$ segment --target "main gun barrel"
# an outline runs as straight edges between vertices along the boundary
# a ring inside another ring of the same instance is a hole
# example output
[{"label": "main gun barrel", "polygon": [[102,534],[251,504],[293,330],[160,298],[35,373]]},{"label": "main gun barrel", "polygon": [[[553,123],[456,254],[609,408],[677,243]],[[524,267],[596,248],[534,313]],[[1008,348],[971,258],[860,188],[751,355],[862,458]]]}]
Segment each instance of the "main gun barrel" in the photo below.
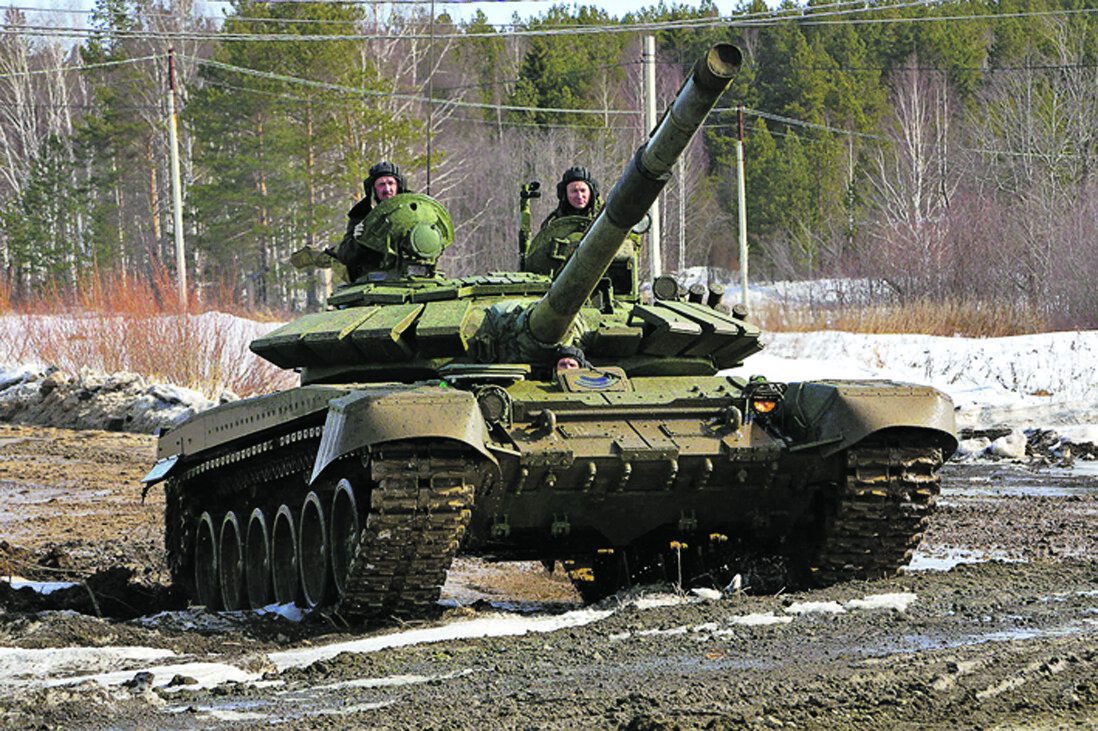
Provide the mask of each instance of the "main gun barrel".
[{"label": "main gun barrel", "polygon": [[527,322],[530,333],[536,340],[547,346],[560,342],[606,272],[629,232],[649,210],[669,178],[671,169],[739,70],[742,60],[740,50],[729,44],[717,44],[698,62],[662,119],[612,190],[604,207],[547,293],[530,311]]}]

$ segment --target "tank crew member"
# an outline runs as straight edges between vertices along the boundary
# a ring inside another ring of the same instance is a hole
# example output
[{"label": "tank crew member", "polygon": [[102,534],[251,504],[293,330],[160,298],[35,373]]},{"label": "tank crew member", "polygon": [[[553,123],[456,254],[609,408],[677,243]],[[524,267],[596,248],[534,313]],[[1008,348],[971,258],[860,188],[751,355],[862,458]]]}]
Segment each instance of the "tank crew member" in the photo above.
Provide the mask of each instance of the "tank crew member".
[{"label": "tank crew member", "polygon": [[588,369],[592,366],[587,360],[582,350],[576,346],[560,346],[555,352],[553,358],[554,368],[553,377],[558,380],[562,371],[578,369]]},{"label": "tank crew member", "polygon": [[347,267],[352,282],[371,266],[364,256],[368,253],[355,242],[356,229],[370,212],[375,204],[393,197],[397,194],[411,192],[397,165],[386,160],[376,164],[369,169],[368,176],[363,182],[365,196],[348,211],[348,221],[345,235],[336,250],[336,258]]},{"label": "tank crew member", "polygon": [[561,181],[557,185],[558,206],[541,224],[542,228],[555,219],[570,216],[583,216],[594,218],[602,207],[602,202],[597,181],[587,168],[577,165],[569,168],[563,173]]}]

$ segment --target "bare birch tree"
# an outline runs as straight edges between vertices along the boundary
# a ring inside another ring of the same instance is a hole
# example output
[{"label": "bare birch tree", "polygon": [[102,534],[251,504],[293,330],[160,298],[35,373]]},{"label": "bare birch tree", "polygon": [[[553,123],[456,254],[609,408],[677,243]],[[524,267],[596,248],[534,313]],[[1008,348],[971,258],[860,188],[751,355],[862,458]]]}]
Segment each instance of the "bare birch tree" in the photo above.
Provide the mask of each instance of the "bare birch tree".
[{"label": "bare birch tree", "polygon": [[978,105],[969,126],[981,157],[980,180],[994,191],[999,204],[1009,210],[999,253],[1008,288],[1020,296],[1037,319],[1052,320],[1062,317],[1093,286],[1080,280],[1079,266],[1094,249],[1093,226],[1079,219],[1092,213],[1088,204],[1095,188],[1095,166],[1098,161],[1098,141],[1090,118],[1098,100],[1098,73],[1086,62],[1086,35],[1070,23],[1049,25],[1050,38],[1057,55],[1051,58],[1031,53],[1020,67],[993,76],[978,95]]},{"label": "bare birch tree", "polygon": [[[0,212],[5,212],[4,220],[30,231],[29,224],[19,210],[28,187],[46,167],[73,166],[72,139],[74,107],[83,97],[83,86],[66,45],[55,39],[32,39],[22,31],[27,21],[19,9],[9,7],[5,12],[0,42],[0,105]],[[69,276],[74,272],[73,262],[83,238],[79,214],[69,217],[58,213],[54,222],[54,240],[41,242],[37,257],[39,262],[67,260]],[[14,241],[9,226],[5,225],[5,231],[0,233],[0,264],[17,290],[31,285],[27,254],[31,254],[31,241]],[[63,237],[56,227],[59,222],[66,228]],[[12,248],[17,246],[24,252],[18,255]],[[42,161],[45,154],[50,156],[49,162]]]},{"label": "bare birch tree", "polygon": [[892,74],[892,112],[883,130],[886,141],[873,153],[865,230],[873,252],[873,267],[891,286],[901,300],[911,300],[927,295],[941,294],[948,275],[949,254],[945,247],[951,224],[950,201],[960,181],[959,174],[950,167],[950,128],[953,116],[949,88],[942,73],[921,69],[916,57]]}]

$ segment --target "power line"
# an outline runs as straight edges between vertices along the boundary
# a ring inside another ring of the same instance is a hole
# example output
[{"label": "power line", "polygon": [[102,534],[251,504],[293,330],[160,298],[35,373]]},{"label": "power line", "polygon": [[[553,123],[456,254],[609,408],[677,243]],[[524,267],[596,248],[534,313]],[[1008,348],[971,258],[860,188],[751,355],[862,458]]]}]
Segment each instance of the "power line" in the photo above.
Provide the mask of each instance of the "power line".
[{"label": "power line", "polygon": [[380,97],[414,102],[475,109],[486,109],[496,111],[530,112],[539,113],[613,115],[636,114],[636,110],[586,109],[568,109],[490,104],[424,97],[420,95],[389,92],[314,81],[268,72],[263,72],[190,56],[180,56],[200,65],[230,71],[249,76],[287,83],[367,97]]},{"label": "power line", "polygon": [[[395,5],[411,5],[428,6],[432,4],[432,0],[263,0],[268,5],[289,5],[293,4],[304,5],[380,6]],[[81,9],[52,7],[8,6],[3,9],[13,9],[20,12],[33,13],[39,12],[43,13],[89,15],[96,12],[94,8]],[[433,4],[442,5],[461,5],[482,4],[486,0],[434,0]],[[496,3],[523,3],[534,2],[546,4],[559,2],[559,0],[491,0]],[[155,13],[162,16],[171,14],[163,13]]]},{"label": "power line", "polygon": [[[236,34],[220,32],[213,34],[218,40],[240,42],[319,42],[403,38],[415,39],[494,38],[648,32],[724,26],[764,27],[789,23],[798,25],[867,24],[900,24],[950,21],[1053,17],[1097,13],[1098,9],[1091,8],[955,15],[938,15],[879,18],[850,17],[881,12],[891,12],[917,7],[936,8],[942,5],[935,0],[914,0],[892,4],[868,4],[854,0],[848,0],[824,5],[783,7],[758,13],[746,13],[724,17],[709,16],[669,21],[595,24],[580,26],[569,24],[555,25],[533,22],[536,28],[510,23],[491,26],[509,30],[488,33],[456,32],[431,35],[390,33],[304,34]],[[107,32],[117,39],[176,40],[208,40],[212,35],[208,32],[87,28],[20,25],[19,29],[27,34],[51,37],[87,37]],[[336,24],[353,21],[339,20],[228,16],[229,18],[249,23],[308,24]],[[352,0],[339,4],[347,6],[406,5],[424,7],[432,4],[429,0]],[[36,9],[17,8],[29,12],[94,13],[53,8]],[[438,5],[465,5],[477,0],[435,0]],[[153,12],[138,17],[179,19],[178,15]],[[277,0],[282,4],[318,4],[313,0]],[[224,17],[190,15],[195,20],[222,21]],[[528,0],[496,0],[502,2]]]},{"label": "power line", "polygon": [[122,65],[163,58],[163,56],[153,55],[129,59],[95,63],[76,66],[57,67],[52,69],[44,69],[29,71],[2,73],[0,79],[63,73],[73,71],[79,72],[92,69]]},{"label": "power line", "polygon": [[[315,42],[404,38],[420,40],[432,39],[531,37],[565,35],[589,35],[595,33],[631,33],[718,27],[736,23],[758,26],[794,20],[802,23],[805,18],[831,14],[875,12],[881,10],[893,11],[897,9],[932,4],[934,0],[912,0],[911,2],[888,6],[869,6],[857,1],[840,2],[808,8],[782,8],[756,13],[746,13],[729,17],[709,16],[676,20],[582,25],[567,24],[553,25],[534,22],[535,28],[516,26],[510,23],[491,26],[506,29],[495,32],[467,32],[424,34],[363,33],[311,35],[307,34],[240,34],[217,32],[215,38],[224,41],[265,42]],[[212,34],[184,31],[160,31],[145,29],[108,29],[111,36],[120,39],[204,40]],[[106,29],[19,25],[29,35],[85,37],[103,33]],[[293,19],[228,16],[234,20],[251,23],[256,22],[287,23]],[[359,0],[363,5],[379,5],[388,4],[381,0]],[[408,5],[428,5],[430,0],[409,0]],[[349,21],[329,20],[316,20],[320,23],[334,24]],[[207,16],[193,16],[211,20],[223,20]],[[289,3],[297,0],[282,0]]]},{"label": "power line", "polygon": [[[359,97],[368,96],[383,97],[425,104],[435,104],[459,108],[526,113],[586,115],[637,115],[637,110],[598,109],[566,109],[478,103],[379,91],[311,81],[294,77],[258,71],[193,57],[186,57],[199,65],[206,65],[246,75],[278,81],[282,83],[302,85],[330,90]],[[947,69],[923,69],[891,68],[892,73],[903,73],[915,70],[932,70],[938,72],[973,70],[986,74],[1013,71],[1084,69],[1095,68],[1096,64],[1036,64],[1021,66],[987,68],[958,66]],[[751,114],[787,125],[876,140],[885,138],[803,121],[755,110],[744,110]],[[0,78],[11,78],[31,75],[66,72],[135,63],[156,58],[158,56],[145,56],[139,58],[54,69],[0,74]],[[1007,16],[999,15],[968,16],[988,20],[1000,18],[1039,15],[1056,15],[1075,12],[1098,12],[1098,10],[1080,11],[1049,11],[1037,13],[1020,13]],[[886,69],[873,67],[833,67],[812,67],[816,70],[853,72]],[[301,101],[300,97],[273,94],[291,101]],[[832,6],[836,12],[845,12],[842,2]],[[455,86],[451,90],[482,87],[482,85]],[[215,40],[222,40],[221,34],[203,36]],[[517,83],[518,79],[490,83],[497,84]],[[606,68],[623,67],[629,64],[605,65]],[[925,5],[924,0],[907,5]],[[885,6],[889,11],[903,6]],[[549,125],[534,122],[534,126],[544,127]],[[563,127],[582,127],[579,125],[559,125]],[[35,107],[63,106],[42,104]],[[757,67],[757,71],[764,72],[766,67]],[[569,31],[578,31],[576,27],[570,27]],[[525,124],[511,121],[506,124]],[[256,90],[252,93],[270,93]],[[956,20],[956,17],[939,19]],[[732,109],[718,109],[726,112]],[[290,39],[300,38],[292,35]]]},{"label": "power line", "polygon": [[[1098,61],[1087,63],[1029,63],[1017,65],[979,66],[950,65],[945,67],[931,66],[876,66],[818,65],[806,66],[783,64],[777,67],[761,64],[752,67],[757,75],[762,75],[774,67],[784,71],[815,71],[833,73],[886,72],[893,74],[922,73],[934,73],[945,74],[972,71],[987,75],[1002,73],[1083,70],[1098,68]],[[161,53],[128,59],[29,71],[0,73],[0,78],[10,78],[23,76],[52,74],[86,70],[135,63],[164,58]],[[640,65],[641,61],[625,61],[617,64],[604,64],[566,71],[552,78],[560,78],[606,70],[627,68]],[[440,91],[457,91],[515,84],[526,79],[519,77],[509,79],[441,87]],[[205,59],[187,56],[198,63],[206,63]],[[664,65],[680,65],[673,62]],[[283,77],[290,80],[295,77]],[[242,67],[225,67],[236,69]]]},{"label": "power line", "polygon": [[[786,125],[828,132],[834,134],[881,141],[889,141],[884,137],[878,136],[806,121],[778,115],[751,108],[742,107],[744,114],[752,115],[759,118],[772,120]],[[735,112],[739,111],[740,107],[715,108],[711,114]],[[734,128],[737,124],[715,123],[707,126],[713,128]]]},{"label": "power line", "polygon": [[[1085,15],[1098,13],[1098,8],[1084,8],[1082,9],[1048,10],[1026,12],[940,16],[909,17],[901,18],[882,18],[818,19],[814,16],[807,16],[799,21],[796,25],[815,26],[846,24],[857,25],[920,23],[970,21],[978,20],[995,21],[1004,19],[1058,17],[1077,15]],[[748,21],[744,25],[754,26],[771,24]],[[913,5],[924,4],[920,2]]]},{"label": "power line", "polygon": [[[571,26],[559,29],[515,30],[487,33],[437,33],[433,36],[426,33],[413,33],[369,32],[334,34],[287,34],[184,31],[130,30],[112,29],[107,35],[116,40],[211,41],[225,42],[266,43],[289,42],[297,43],[403,39],[414,40],[454,40],[480,38],[497,39],[501,38],[648,32],[667,30],[723,26],[728,23],[720,18],[698,23],[674,21],[625,25]],[[101,29],[20,25],[20,33],[35,37],[87,38],[105,35]]]},{"label": "power line", "polygon": [[[886,18],[854,18],[841,16],[935,5],[931,0],[915,0],[895,5],[844,7],[855,3],[838,3],[834,6],[821,6],[828,12],[821,12],[814,6],[807,13],[798,9],[772,11],[764,13],[667,21],[597,24],[581,26],[569,25],[526,28],[503,24],[498,27],[510,29],[496,32],[460,32],[428,34],[414,33],[370,32],[338,34],[264,34],[193,31],[125,30],[111,29],[108,34],[117,39],[181,41],[215,40],[223,42],[322,42],[407,39],[420,40],[448,40],[481,38],[498,39],[502,38],[649,32],[720,27],[724,26],[760,28],[791,23],[805,26],[847,24],[895,24],[970,21],[994,21],[1007,18],[1035,18],[1093,14],[1098,13],[1098,9],[1047,10],[1012,13]],[[97,36],[104,33],[104,29],[90,28],[19,25],[20,32],[33,36],[76,38]],[[279,19],[261,19],[273,22],[284,22]],[[247,18],[249,22],[262,20]]]},{"label": "power line", "polygon": [[[192,56],[180,55],[196,64],[287,84],[323,89],[357,97],[381,97],[424,104],[434,104],[458,108],[527,113],[615,116],[637,115],[639,111],[632,109],[586,109],[539,107],[469,102],[459,100],[375,90],[315,81],[287,75],[250,69]],[[744,107],[745,113],[791,126],[816,129],[832,133],[881,140],[881,137],[799,120]],[[1037,64],[1033,65],[982,68],[954,67],[947,69],[921,69],[945,73],[951,70],[978,70],[986,74],[1019,71],[1081,69],[1098,68],[1098,64]],[[137,63],[162,58],[159,54],[137,58],[79,66],[0,74],[0,78],[9,78],[75,71]],[[221,80],[207,79],[207,83],[239,91],[265,95],[295,102],[308,100],[303,97],[233,85]],[[839,71],[870,70],[864,68],[834,66],[815,70]],[[740,107],[716,108],[714,114],[736,111]],[[36,104],[41,108],[84,105],[62,105]],[[586,128],[582,125],[565,125],[560,126]],[[729,125],[714,124],[709,127],[724,127]],[[894,69],[898,72],[906,72],[910,69]],[[508,82],[495,83],[516,83],[519,79]],[[471,88],[458,86],[453,89]]]}]

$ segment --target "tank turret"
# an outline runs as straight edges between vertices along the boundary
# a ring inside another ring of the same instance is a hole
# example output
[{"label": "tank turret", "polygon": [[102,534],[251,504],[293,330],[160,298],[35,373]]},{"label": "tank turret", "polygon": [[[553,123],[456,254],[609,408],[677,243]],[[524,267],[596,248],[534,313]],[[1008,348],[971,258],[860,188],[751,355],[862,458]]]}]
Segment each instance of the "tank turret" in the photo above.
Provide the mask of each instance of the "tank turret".
[{"label": "tank turret", "polygon": [[365,272],[330,298],[331,310],[308,315],[251,343],[253,351],[283,368],[300,368],[303,383],[413,381],[443,374],[443,369],[479,364],[525,364],[536,370],[545,368],[558,344],[573,343],[583,348],[594,364],[620,366],[627,374],[709,374],[737,364],[759,349],[759,331],[738,313],[729,314],[689,301],[640,302],[635,250],[630,238],[669,178],[672,167],[738,71],[743,58],[736,47],[720,43],[698,61],[661,120],[625,168],[597,218],[565,217],[552,222],[529,241],[529,202],[539,196],[536,183],[522,187],[520,255],[525,270],[451,279],[435,275],[435,261],[453,238],[453,228],[445,208],[427,196],[403,193],[379,204],[357,228],[355,258]]}]

